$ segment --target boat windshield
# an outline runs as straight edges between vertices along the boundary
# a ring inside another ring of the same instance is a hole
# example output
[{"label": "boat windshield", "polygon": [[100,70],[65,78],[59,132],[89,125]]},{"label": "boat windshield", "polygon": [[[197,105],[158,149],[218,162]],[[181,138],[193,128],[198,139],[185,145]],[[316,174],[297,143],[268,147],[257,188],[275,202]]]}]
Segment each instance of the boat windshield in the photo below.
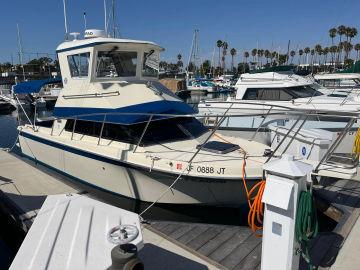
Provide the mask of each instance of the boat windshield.
[{"label": "boat windshield", "polygon": [[[177,118],[170,118],[152,121],[149,125],[143,137],[140,145],[145,146],[189,139],[195,139],[208,132],[208,129],[195,118],[175,117]],[[147,122],[128,125],[108,123],[104,125],[102,133],[102,138],[127,143],[134,144],[138,143],[145,127],[146,127]],[[102,122],[78,120],[77,119],[74,132],[85,135],[98,137],[101,131]],[[65,128],[66,131],[72,132],[73,128],[74,120],[68,118]]]},{"label": "boat windshield", "polygon": [[110,50],[112,51],[99,51],[97,56],[96,71],[96,76],[100,78],[113,77],[132,77],[136,76],[137,58],[137,52]]}]

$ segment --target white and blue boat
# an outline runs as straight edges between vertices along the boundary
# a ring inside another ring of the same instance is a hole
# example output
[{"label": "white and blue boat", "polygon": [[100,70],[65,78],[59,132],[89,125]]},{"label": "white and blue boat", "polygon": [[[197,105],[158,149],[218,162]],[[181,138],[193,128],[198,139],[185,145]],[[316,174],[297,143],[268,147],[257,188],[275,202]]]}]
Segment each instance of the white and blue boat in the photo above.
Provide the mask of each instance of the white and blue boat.
[{"label": "white and blue boat", "polygon": [[[263,177],[262,165],[266,160],[265,154],[267,146],[261,143],[237,138],[229,138],[216,135],[211,138],[211,132],[196,119],[194,110],[158,82],[159,56],[163,48],[152,42],[135,40],[108,38],[100,30],[90,30],[84,39],[64,42],[58,46],[57,51],[61,71],[63,87],[54,108],[54,118],[40,123],[19,126],[19,140],[23,155],[68,176],[74,180],[113,194],[147,202],[177,204],[224,205],[241,205],[247,201],[242,180],[243,175],[251,186]],[[245,172],[242,165],[246,159]],[[165,189],[170,190],[162,196]],[[14,90],[21,88],[21,83]]]}]

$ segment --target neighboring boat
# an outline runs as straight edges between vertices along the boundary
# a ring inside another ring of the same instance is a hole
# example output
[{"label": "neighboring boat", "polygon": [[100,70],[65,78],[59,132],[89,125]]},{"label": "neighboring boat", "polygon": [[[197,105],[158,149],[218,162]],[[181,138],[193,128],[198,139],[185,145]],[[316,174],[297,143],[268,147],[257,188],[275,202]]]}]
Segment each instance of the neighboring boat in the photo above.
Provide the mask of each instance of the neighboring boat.
[{"label": "neighboring boat", "polygon": [[219,87],[224,88],[229,88],[233,86],[233,77],[235,76],[228,74],[224,74],[226,75],[222,75],[214,79],[213,80],[214,84]]},{"label": "neighboring boat", "polygon": [[[296,120],[287,114],[287,112],[296,111],[306,113],[312,113],[321,112],[321,114],[328,114],[333,116],[321,117],[320,115],[315,117],[308,117],[302,128],[306,129],[321,128],[337,133],[342,131],[347,124],[348,118],[340,117],[346,115],[358,116],[360,111],[360,105],[359,98],[344,94],[339,94],[315,84],[311,79],[292,74],[284,74],[273,72],[264,72],[266,73],[242,74],[236,85],[237,90],[235,98],[229,98],[225,101],[217,101],[205,100],[198,105],[199,113],[208,115],[204,122],[211,127],[216,120],[210,115],[220,115],[227,111],[227,115],[263,114],[263,116],[237,117],[230,117],[225,120],[219,129],[225,130],[224,134],[229,134],[234,135],[246,132],[251,137],[254,131],[258,130],[260,124],[262,127],[275,126],[291,126]],[[259,141],[267,144],[271,143],[270,134],[265,132]],[[346,139],[348,145],[347,149],[352,147],[355,131],[351,131],[351,136]],[[359,127],[358,122],[353,127]],[[268,114],[266,121],[263,117]]]},{"label": "neighboring boat", "polygon": [[16,109],[16,102],[10,95],[6,95],[0,94],[0,112],[7,112],[12,111]]},{"label": "neighboring boat", "polygon": [[216,89],[214,83],[207,80],[199,79],[189,79],[187,83],[187,90],[194,92],[200,91],[201,92],[214,92]]},{"label": "neighboring boat", "polygon": [[[244,176],[250,187],[263,177],[262,165],[266,160],[267,145],[242,139],[215,136],[196,119],[194,110],[158,82],[159,53],[164,49],[152,42],[104,37],[102,31],[93,30],[93,38],[64,42],[58,46],[57,51],[62,77],[63,86],[54,109],[55,120],[50,119],[33,125],[19,126],[19,138],[22,154],[32,159],[70,177],[74,180],[114,194],[148,202],[175,204],[229,205],[238,206],[247,202],[242,180]],[[171,186],[171,190],[161,197],[162,192]],[[14,90],[23,89],[20,84]]]},{"label": "neighboring boat", "polygon": [[360,89],[360,73],[326,73],[324,74],[318,74],[314,75],[314,78],[316,82],[325,87],[331,90],[348,93],[353,92],[357,95],[359,93]]}]

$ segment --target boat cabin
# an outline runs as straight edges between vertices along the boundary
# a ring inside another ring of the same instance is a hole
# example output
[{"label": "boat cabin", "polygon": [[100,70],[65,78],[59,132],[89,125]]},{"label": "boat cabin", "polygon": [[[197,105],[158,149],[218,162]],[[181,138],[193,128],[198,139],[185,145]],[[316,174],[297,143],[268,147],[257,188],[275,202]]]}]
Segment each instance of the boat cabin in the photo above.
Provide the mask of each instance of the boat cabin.
[{"label": "boat cabin", "polygon": [[241,100],[252,100],[275,101],[288,101],[300,98],[307,98],[324,95],[314,87],[314,82],[310,80],[294,74],[289,75],[273,72],[265,72],[267,73],[242,74],[235,86],[237,89],[236,99]]},{"label": "boat cabin", "polygon": [[[160,52],[165,50],[154,42],[104,37],[104,32],[99,30],[86,30],[85,39],[80,40],[75,37],[73,41],[66,41],[58,46],[57,51],[64,87],[60,94],[54,109],[54,115],[60,117],[73,117],[83,115],[90,115],[102,113],[109,113],[105,122],[128,124],[144,121],[150,117],[117,115],[113,113],[152,113],[159,114],[163,113],[182,114],[193,113],[192,109],[158,81]],[[86,120],[102,121],[105,116],[96,116],[80,117]]]}]

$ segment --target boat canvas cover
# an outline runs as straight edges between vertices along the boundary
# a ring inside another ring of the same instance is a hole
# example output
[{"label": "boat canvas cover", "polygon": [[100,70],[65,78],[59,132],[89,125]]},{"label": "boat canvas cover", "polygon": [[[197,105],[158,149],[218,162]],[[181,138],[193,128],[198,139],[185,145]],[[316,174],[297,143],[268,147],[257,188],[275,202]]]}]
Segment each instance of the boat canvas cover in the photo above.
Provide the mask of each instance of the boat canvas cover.
[{"label": "boat canvas cover", "polygon": [[59,77],[55,78],[40,80],[35,80],[23,82],[16,85],[13,88],[14,93],[19,94],[27,94],[38,93],[41,89],[44,86],[48,84],[57,83],[61,83],[62,81],[63,80]]}]

